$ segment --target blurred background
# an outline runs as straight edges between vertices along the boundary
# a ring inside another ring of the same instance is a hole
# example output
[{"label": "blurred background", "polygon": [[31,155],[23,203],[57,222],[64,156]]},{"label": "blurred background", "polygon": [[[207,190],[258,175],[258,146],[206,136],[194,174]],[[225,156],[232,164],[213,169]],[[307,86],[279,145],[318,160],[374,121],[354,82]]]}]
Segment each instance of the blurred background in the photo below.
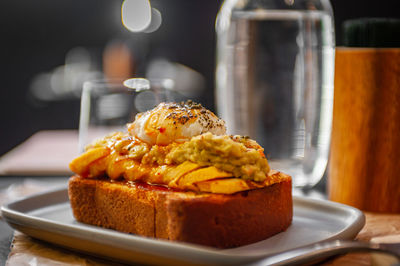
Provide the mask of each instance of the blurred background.
[{"label": "blurred background", "polygon": [[[210,109],[214,109],[215,34],[214,28],[215,17],[223,0],[151,0],[152,7],[156,8],[162,15],[162,23],[158,29],[149,33],[133,33],[126,29],[121,22],[121,0],[52,1],[48,0],[35,1],[21,0],[19,1],[0,1],[0,8],[0,156],[38,131],[48,129],[78,129],[81,84],[85,80],[104,77],[147,77],[164,75],[179,80],[178,88],[184,91],[189,89],[192,97]],[[398,0],[367,1],[363,0],[331,0],[335,16],[337,46],[342,45],[341,26],[344,20],[363,17],[400,17],[397,7]]]}]

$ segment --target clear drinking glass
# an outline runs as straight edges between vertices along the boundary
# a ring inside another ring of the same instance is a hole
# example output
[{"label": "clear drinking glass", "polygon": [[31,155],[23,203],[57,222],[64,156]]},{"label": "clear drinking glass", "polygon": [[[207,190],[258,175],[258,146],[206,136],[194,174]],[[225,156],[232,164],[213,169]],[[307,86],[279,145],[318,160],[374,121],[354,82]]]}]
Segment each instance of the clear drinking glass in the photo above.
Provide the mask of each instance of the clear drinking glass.
[{"label": "clear drinking glass", "polygon": [[113,132],[122,131],[126,131],[126,124],[133,121],[137,113],[146,111],[152,108],[161,102],[174,100],[172,96],[174,84],[173,80],[169,79],[153,79],[149,80],[140,78],[135,78],[126,80],[98,80],[88,81],[84,83],[82,92],[79,131],[79,148],[80,152],[84,151],[85,146],[89,144],[94,140],[102,137]]},{"label": "clear drinking glass", "polygon": [[229,134],[248,135],[257,140],[264,148],[271,167],[291,174],[296,187],[313,187],[322,177],[326,168],[329,150],[332,117],[334,62],[334,29],[332,9],[328,0],[226,0],[223,4],[217,18],[216,26],[217,36],[216,101],[218,114],[227,122]]}]

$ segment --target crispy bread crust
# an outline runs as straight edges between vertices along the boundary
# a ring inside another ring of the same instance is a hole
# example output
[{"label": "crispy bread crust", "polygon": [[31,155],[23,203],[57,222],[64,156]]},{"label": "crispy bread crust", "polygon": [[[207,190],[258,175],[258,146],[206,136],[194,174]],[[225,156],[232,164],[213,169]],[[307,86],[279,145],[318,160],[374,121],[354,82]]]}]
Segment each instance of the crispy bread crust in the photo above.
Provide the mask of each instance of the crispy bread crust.
[{"label": "crispy bread crust", "polygon": [[236,193],[231,195],[174,191],[156,186],[110,181],[106,179],[90,179],[73,176],[69,182],[69,197],[74,216],[78,221],[124,232],[145,236],[193,243],[222,248],[234,247],[248,244],[263,240],[286,229],[291,224],[293,211],[290,179],[263,188]]}]

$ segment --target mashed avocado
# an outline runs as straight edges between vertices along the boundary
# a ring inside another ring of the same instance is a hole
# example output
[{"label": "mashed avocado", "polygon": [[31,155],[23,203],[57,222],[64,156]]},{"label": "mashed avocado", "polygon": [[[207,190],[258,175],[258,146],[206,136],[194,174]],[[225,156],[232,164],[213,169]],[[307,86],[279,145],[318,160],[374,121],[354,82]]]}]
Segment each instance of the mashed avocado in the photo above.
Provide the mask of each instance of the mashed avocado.
[{"label": "mashed avocado", "polygon": [[258,182],[264,181],[270,169],[267,160],[263,154],[263,150],[256,142],[246,138],[234,136],[234,137],[226,136],[217,136],[210,133],[205,134],[194,137],[189,141],[172,148],[170,152],[166,156],[166,164],[180,164],[186,161],[190,161],[198,164],[202,166],[214,166],[224,171],[232,173],[235,177]]}]

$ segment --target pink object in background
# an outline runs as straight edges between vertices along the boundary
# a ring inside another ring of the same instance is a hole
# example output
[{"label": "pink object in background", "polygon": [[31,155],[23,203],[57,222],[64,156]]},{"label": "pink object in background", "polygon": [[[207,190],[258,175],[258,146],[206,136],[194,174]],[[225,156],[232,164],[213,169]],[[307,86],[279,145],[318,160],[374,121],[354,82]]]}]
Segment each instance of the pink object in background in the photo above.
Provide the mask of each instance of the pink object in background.
[{"label": "pink object in background", "polygon": [[38,132],[0,158],[0,175],[68,175],[72,174],[68,166],[70,161],[78,155],[78,130],[50,130],[48,131],[42,131]]}]

